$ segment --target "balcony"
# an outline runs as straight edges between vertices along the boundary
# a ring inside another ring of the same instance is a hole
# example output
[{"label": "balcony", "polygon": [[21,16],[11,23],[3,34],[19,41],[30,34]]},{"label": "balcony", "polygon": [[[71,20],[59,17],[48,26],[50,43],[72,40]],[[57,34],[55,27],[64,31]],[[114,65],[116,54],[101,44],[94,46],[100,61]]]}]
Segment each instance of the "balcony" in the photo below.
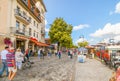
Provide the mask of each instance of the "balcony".
[{"label": "balcony", "polygon": [[[36,13],[35,0],[17,0],[18,3],[24,8],[28,11],[29,11],[30,15],[32,15],[40,24],[41,22],[41,17],[37,15],[36,15],[35,11]],[[29,2],[30,2],[30,3],[29,4]]]},{"label": "balcony", "polygon": [[12,34],[25,36],[29,37],[30,36],[28,31],[27,31],[23,29],[18,28],[18,29],[15,27],[10,27],[10,33]]},{"label": "balcony", "polygon": [[43,30],[41,30],[41,35],[44,36],[45,36],[45,31]]},{"label": "balcony", "polygon": [[16,18],[27,25],[29,24],[31,20],[30,19],[27,15],[23,14],[23,12],[17,9],[14,10],[15,16]]},{"label": "balcony", "polygon": [[27,6],[28,6],[28,0],[20,0]]}]

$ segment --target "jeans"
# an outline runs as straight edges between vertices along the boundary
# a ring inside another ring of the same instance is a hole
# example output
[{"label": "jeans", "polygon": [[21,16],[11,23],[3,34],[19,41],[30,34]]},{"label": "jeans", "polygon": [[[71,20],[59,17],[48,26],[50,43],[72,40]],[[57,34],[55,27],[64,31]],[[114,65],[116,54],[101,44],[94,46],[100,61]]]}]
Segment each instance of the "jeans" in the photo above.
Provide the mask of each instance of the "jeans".
[{"label": "jeans", "polygon": [[6,76],[8,76],[9,72],[8,73],[8,68],[7,63],[5,59],[2,59],[2,68],[0,70],[0,75],[1,77],[3,73],[6,69]]}]

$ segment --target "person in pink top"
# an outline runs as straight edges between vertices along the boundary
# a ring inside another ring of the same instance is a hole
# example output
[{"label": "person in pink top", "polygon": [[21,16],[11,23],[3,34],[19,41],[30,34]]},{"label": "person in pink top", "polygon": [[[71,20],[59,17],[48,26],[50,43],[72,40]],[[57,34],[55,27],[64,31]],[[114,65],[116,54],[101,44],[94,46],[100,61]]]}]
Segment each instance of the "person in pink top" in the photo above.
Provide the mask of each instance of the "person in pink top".
[{"label": "person in pink top", "polygon": [[116,74],[116,81],[120,81],[120,65],[117,69]]}]

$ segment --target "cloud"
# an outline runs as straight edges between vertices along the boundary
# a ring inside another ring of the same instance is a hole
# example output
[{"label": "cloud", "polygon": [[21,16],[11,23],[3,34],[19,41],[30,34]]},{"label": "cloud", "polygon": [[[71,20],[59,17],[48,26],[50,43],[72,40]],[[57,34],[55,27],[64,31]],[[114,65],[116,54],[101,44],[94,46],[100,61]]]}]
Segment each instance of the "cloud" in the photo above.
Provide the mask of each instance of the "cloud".
[{"label": "cloud", "polygon": [[116,5],[115,9],[115,13],[119,13],[120,15],[120,3],[119,1]]},{"label": "cloud", "polygon": [[112,25],[111,23],[107,23],[103,28],[104,29],[99,29],[94,33],[90,34],[90,36],[95,37],[109,37],[113,36],[120,35],[120,31],[119,33],[120,29],[120,23],[114,24]]},{"label": "cloud", "polygon": [[109,43],[109,41],[111,38],[115,40],[113,41],[116,42],[120,41],[120,31],[119,33],[120,29],[120,23],[112,24],[111,23],[107,23],[102,29],[98,29],[98,30],[91,34],[89,35],[92,37],[100,38],[103,39],[101,42]]},{"label": "cloud", "polygon": [[48,32],[49,32],[49,28],[45,28],[45,31]]},{"label": "cloud", "polygon": [[79,30],[84,28],[88,28],[90,26],[86,24],[80,24],[82,25],[75,26],[73,27],[73,31]]},{"label": "cloud", "polygon": [[110,11],[109,14],[110,15],[116,14],[114,13],[120,14],[120,2],[118,2],[115,7],[115,10],[114,11]]},{"label": "cloud", "polygon": [[48,22],[45,18],[45,25],[49,24],[48,23]]},{"label": "cloud", "polygon": [[80,39],[76,40],[75,44],[77,45],[79,41],[80,42],[87,41],[87,39],[83,38],[78,38]]}]

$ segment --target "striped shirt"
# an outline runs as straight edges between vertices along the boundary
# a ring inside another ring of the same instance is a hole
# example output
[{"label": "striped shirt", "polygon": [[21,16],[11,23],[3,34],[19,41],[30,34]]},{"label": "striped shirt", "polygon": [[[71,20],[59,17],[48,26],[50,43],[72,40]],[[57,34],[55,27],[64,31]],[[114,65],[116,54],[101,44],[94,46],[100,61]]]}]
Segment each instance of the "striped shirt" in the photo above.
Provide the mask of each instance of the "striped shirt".
[{"label": "striped shirt", "polygon": [[14,66],[12,62],[13,59],[15,62],[15,54],[14,54],[10,52],[6,55],[7,60],[6,58],[7,62],[7,66],[9,67],[13,67]]}]

